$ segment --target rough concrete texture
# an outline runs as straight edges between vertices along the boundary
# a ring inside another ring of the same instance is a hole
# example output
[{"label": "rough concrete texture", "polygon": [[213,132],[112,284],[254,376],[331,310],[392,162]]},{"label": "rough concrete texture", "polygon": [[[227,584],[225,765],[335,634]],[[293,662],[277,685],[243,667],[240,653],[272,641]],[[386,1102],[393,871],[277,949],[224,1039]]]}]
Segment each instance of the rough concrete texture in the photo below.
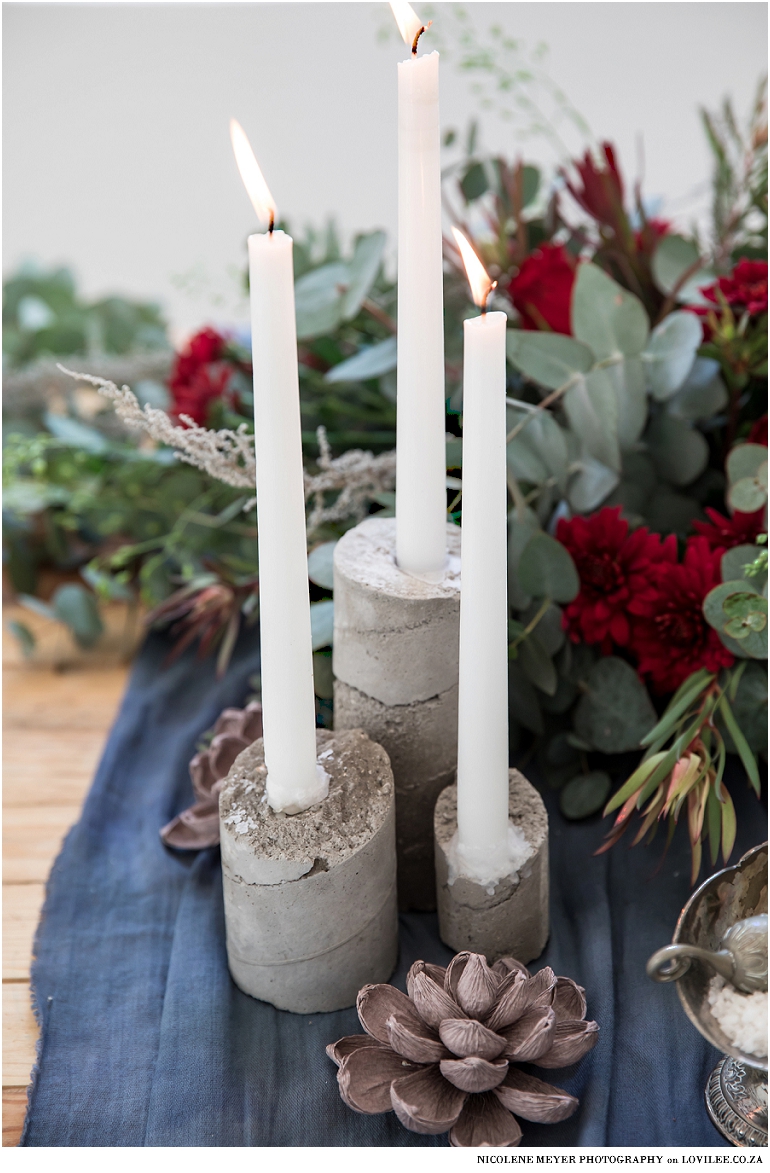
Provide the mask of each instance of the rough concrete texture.
[{"label": "rough concrete texture", "polygon": [[334,588],[335,608],[333,664],[335,677],[387,705],[404,705],[438,696],[458,681],[460,528],[447,525],[448,567],[443,582],[431,585],[401,572],[395,564],[395,519],[369,518],[345,534],[336,546],[334,557]]},{"label": "rough concrete texture", "polygon": [[402,909],[434,910],[435,906],[435,874],[432,818],[436,797],[455,775],[457,744],[457,696],[459,633],[459,577],[460,529],[447,526],[449,561],[444,581],[430,585],[402,573],[395,564],[395,519],[370,518],[345,534],[335,549],[334,711],[336,729],[362,728],[388,751],[396,785],[396,806],[399,904]]},{"label": "rough concrete texture", "polygon": [[540,956],[548,939],[549,931],[548,823],[546,810],[539,794],[519,771],[511,770],[509,774],[509,816],[531,845],[532,855],[518,874],[498,882],[491,894],[486,887],[464,877],[458,877],[450,884],[447,848],[457,829],[456,785],[447,787],[437,801],[434,819],[437,898],[440,936],[444,942],[456,951],[467,950],[484,954],[490,962],[504,956],[511,956],[525,964]]},{"label": "rough concrete texture", "polygon": [[455,778],[457,735],[457,685],[438,696],[412,705],[388,706],[340,681],[334,681],[335,725],[337,729],[348,727],[362,728],[387,751],[395,779],[399,903],[401,908],[435,909],[435,871],[433,841],[433,812],[438,795]]},{"label": "rough concrete texture", "polygon": [[387,754],[359,728],[335,734],[318,730],[319,761],[330,775],[329,795],[324,801],[296,815],[273,812],[266,801],[263,741],[256,741],[238,756],[220,792],[220,823],[228,960],[233,979],[244,992],[295,1013],[311,1013],[341,1009],[353,1005],[361,985],[387,981],[395,967],[397,956],[397,924],[394,785]]}]

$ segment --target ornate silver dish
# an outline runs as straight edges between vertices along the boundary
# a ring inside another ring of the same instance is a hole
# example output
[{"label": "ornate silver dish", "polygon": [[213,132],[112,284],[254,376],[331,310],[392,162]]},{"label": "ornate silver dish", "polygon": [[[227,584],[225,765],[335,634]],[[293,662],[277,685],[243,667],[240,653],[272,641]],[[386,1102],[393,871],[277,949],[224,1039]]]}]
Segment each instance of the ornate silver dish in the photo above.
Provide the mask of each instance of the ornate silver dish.
[{"label": "ornate silver dish", "polygon": [[743,1052],[730,1041],[711,1012],[708,1001],[708,990],[714,969],[698,957],[697,949],[713,954],[724,951],[725,936],[736,923],[767,912],[768,847],[765,843],[749,851],[736,865],[726,868],[709,878],[693,893],[679,917],[672,941],[672,945],[695,947],[689,959],[677,962],[668,949],[658,951],[648,962],[648,975],[659,981],[675,980],[681,1002],[688,1017],[705,1038],[726,1055],[713,1071],[706,1087],[706,1104],[712,1121],[727,1139],[737,1147],[767,1147],[767,1059]]}]

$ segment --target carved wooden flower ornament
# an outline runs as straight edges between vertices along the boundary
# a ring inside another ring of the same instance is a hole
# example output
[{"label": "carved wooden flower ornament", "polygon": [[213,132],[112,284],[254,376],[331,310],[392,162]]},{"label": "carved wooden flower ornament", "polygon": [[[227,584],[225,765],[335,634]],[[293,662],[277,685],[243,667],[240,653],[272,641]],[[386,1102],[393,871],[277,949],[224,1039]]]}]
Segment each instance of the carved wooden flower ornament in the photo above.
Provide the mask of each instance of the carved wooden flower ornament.
[{"label": "carved wooden flower ornament", "polygon": [[372,1114],[393,1110],[407,1130],[425,1134],[449,1133],[450,1144],[457,1147],[516,1146],[523,1134],[516,1118],[552,1124],[570,1117],[579,1104],[574,1096],[516,1068],[515,1063],[532,1063],[544,1068],[563,1068],[576,1062],[594,1046],[598,1037],[598,1023],[585,1021],[586,1003],[583,989],[567,977],[557,977],[548,966],[533,976],[513,958],[503,958],[490,967],[482,955],[461,951],[445,968],[417,960],[407,975],[408,996],[388,984],[363,986],[357,998],[358,1015],[366,1034],[348,1036],[327,1047],[327,1054],[338,1065],[338,1083],[343,1101],[355,1111]]}]

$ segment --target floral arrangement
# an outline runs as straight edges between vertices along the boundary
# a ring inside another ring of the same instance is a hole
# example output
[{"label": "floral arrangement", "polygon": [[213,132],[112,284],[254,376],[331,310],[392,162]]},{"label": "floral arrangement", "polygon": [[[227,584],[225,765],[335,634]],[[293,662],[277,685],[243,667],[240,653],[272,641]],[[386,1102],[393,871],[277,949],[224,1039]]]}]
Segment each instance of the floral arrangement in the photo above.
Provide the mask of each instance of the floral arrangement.
[{"label": "floral arrangement", "polygon": [[407,974],[408,995],[387,984],[364,986],[357,998],[357,1011],[365,1034],[344,1037],[326,1048],[338,1068],[337,1081],[343,1101],[356,1112],[371,1114],[394,1111],[402,1125],[412,1132],[434,1135],[447,1132],[454,1147],[517,1146],[523,1132],[516,1118],[552,1124],[570,1117],[579,1105],[576,1097],[521,1070],[516,1064],[530,1063],[548,1070],[573,1065],[596,1045],[599,1026],[586,1018],[584,990],[569,978],[557,977],[548,966],[533,975],[519,962],[506,956],[490,966],[482,955],[461,951],[446,968],[417,960]]},{"label": "floral arrangement", "polygon": [[[696,877],[704,840],[728,857],[734,837],[734,812],[724,778],[725,753],[737,751],[756,790],[766,711],[767,295],[766,107],[763,88],[743,131],[730,108],[702,118],[715,158],[712,231],[706,242],[647,212],[638,184],[631,198],[615,149],[607,142],[562,165],[549,186],[534,166],[479,155],[472,133],[465,157],[447,170],[446,203],[497,281],[496,305],[508,312],[508,402],[510,677],[512,747],[536,760],[568,819],[618,811],[608,846],[640,816],[636,840],[686,813]],[[196,640],[204,652],[216,649],[223,671],[241,624],[256,618],[257,585],[249,354],[241,340],[206,326],[175,356],[166,387],[130,390],[92,379],[127,424],[122,435],[107,432],[100,415],[47,413],[44,432],[11,431],[6,452],[5,540],[8,571],[26,604],[66,624],[83,644],[99,638],[98,598],[143,598],[151,624],[171,626],[180,648]],[[396,285],[383,268],[384,233],[359,235],[346,256],[331,228],[297,242],[295,284],[319,715],[330,719],[333,544],[365,512],[393,513]],[[467,287],[453,243],[446,241],[447,512],[457,522],[462,516],[462,318],[468,314]],[[33,598],[38,566],[49,562],[71,577],[48,602]],[[643,761],[611,799],[612,775],[628,771],[620,755],[643,749]],[[15,632],[28,648],[33,638],[20,622]]]}]

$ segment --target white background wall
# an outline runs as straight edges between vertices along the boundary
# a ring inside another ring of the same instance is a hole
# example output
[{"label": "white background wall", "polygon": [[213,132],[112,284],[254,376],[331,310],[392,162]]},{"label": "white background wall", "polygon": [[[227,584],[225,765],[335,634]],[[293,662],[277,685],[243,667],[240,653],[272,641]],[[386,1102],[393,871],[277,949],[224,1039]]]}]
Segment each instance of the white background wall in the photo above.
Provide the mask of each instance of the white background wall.
[{"label": "white background wall", "polygon": [[[26,257],[71,264],[89,296],[117,290],[162,301],[178,334],[208,320],[242,320],[236,278],[254,219],[233,163],[226,126],[232,113],[244,124],[282,213],[296,226],[335,215],[345,235],[381,225],[393,234],[396,215],[395,81],[404,46],[376,35],[391,19],[385,3],[324,3],[4,4],[4,272]],[[729,93],[742,114],[747,111],[759,76],[766,70],[767,12],[765,3],[554,3],[467,4],[479,31],[496,22],[531,47],[544,40],[550,48],[548,69],[598,136],[616,142],[627,178],[636,175],[639,137],[644,141],[646,195],[662,195],[683,226],[704,204],[710,159],[696,111],[701,104],[713,108]],[[442,68],[442,123],[462,129],[478,110],[467,79],[445,58]],[[511,127],[491,114],[482,118],[485,145],[514,154]],[[525,155],[553,163],[555,158],[542,142],[532,142]],[[445,31],[458,23],[446,4],[434,12]]]}]

